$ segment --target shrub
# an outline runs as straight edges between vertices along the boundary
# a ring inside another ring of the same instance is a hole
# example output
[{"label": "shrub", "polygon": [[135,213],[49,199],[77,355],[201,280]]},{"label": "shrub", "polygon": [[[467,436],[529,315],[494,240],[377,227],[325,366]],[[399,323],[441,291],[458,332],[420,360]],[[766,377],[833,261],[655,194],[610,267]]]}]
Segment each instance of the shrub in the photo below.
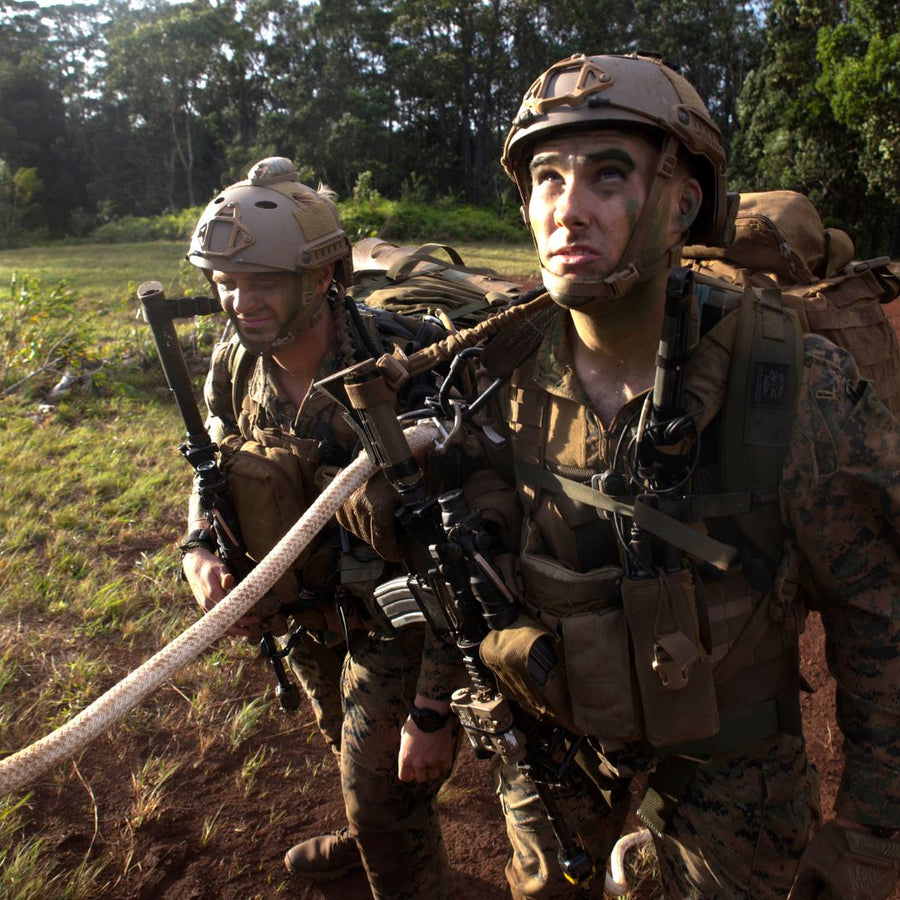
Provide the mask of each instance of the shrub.
[{"label": "shrub", "polygon": [[380,199],[367,202],[345,201],[339,204],[341,219],[352,241],[375,234],[387,240],[403,242],[440,241],[454,242],[469,241],[521,242],[524,237],[521,223],[517,213],[459,203],[443,202],[428,204],[405,200],[393,201]]},{"label": "shrub", "polygon": [[122,243],[161,240],[188,241],[203,207],[190,207],[180,211],[153,217],[143,217],[127,216],[104,224],[92,232],[91,239],[98,243]]},{"label": "shrub", "polygon": [[82,370],[91,364],[81,322],[76,315],[77,295],[71,291],[64,280],[52,288],[45,288],[37,277],[14,275],[10,284],[8,300],[0,302],[0,397],[45,371],[57,375],[70,365]]},{"label": "shrub", "polygon": [[[389,200],[382,197],[363,172],[358,182],[352,198],[338,203],[341,219],[351,241],[377,235],[389,240],[407,242],[438,241],[474,241],[521,242],[524,237],[517,210],[474,206],[457,202],[448,197],[429,204],[408,199]],[[123,243],[168,240],[187,242],[202,211],[202,207],[195,207],[155,217],[126,217],[107,223],[92,231],[91,240],[100,243]]]}]

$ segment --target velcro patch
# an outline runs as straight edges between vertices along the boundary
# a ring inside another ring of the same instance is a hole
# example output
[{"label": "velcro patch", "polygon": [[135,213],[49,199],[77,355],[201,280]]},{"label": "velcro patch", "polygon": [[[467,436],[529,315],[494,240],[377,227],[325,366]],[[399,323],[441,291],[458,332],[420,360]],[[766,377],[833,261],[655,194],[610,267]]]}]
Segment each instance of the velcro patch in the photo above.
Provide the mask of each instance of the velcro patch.
[{"label": "velcro patch", "polygon": [[751,405],[759,407],[785,408],[788,404],[788,385],[790,370],[789,364],[766,362],[755,362],[753,381]]}]

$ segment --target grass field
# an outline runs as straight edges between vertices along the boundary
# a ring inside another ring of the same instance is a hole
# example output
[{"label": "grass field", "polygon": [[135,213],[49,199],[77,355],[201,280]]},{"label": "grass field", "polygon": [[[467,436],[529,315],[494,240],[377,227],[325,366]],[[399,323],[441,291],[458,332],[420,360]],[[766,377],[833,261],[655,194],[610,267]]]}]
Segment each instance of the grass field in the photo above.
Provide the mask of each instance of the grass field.
[{"label": "grass field", "polygon": [[[0,250],[0,286],[8,284],[13,272],[29,271],[39,274],[46,284],[54,284],[65,277],[85,300],[103,310],[131,292],[131,284],[135,287],[148,280],[160,280],[168,294],[183,289],[203,291],[203,279],[197,280],[197,271],[184,260],[185,244],[177,242],[151,242],[134,244],[116,244],[62,245],[50,248],[34,247],[17,250]],[[468,265],[491,268],[504,276],[526,279],[537,278],[534,251],[530,244],[508,245],[455,244]]]}]

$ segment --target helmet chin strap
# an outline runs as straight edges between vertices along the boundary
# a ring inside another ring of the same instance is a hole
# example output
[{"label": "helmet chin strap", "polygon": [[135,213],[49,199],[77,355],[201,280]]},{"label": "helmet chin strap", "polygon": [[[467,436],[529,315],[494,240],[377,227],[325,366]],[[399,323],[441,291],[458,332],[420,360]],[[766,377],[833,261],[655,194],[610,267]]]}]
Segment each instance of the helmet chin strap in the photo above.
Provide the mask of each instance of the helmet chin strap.
[{"label": "helmet chin strap", "polygon": [[569,279],[552,273],[542,266],[542,281],[551,297],[558,305],[571,309],[577,309],[596,300],[607,300],[617,298],[638,285],[651,279],[660,273],[676,266],[680,263],[682,244],[679,243],[667,251],[651,265],[645,266],[635,263],[604,278]]},{"label": "helmet chin strap", "polygon": [[304,296],[297,314],[293,318],[281,331],[278,337],[273,340],[269,346],[269,353],[293,341],[304,331],[314,326],[321,318],[326,308],[325,295],[320,295],[316,303],[314,290],[311,292],[312,296],[308,301],[305,290]]},{"label": "helmet chin strap", "polygon": [[543,283],[554,302],[566,308],[576,309],[596,300],[607,300],[616,298],[629,291],[636,286],[679,264],[683,241],[671,247],[652,263],[644,264],[640,262],[640,256],[652,223],[663,189],[676,171],[678,140],[672,135],[667,135],[659,155],[655,174],[638,219],[632,231],[618,264],[617,270],[607,277],[571,279],[550,273],[542,263]]}]

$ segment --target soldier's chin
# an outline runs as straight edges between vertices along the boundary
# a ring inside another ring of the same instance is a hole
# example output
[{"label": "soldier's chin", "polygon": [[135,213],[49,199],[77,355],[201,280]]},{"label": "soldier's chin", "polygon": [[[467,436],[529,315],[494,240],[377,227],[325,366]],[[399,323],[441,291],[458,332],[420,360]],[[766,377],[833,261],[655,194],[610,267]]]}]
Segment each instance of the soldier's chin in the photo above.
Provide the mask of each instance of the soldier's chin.
[{"label": "soldier's chin", "polygon": [[241,343],[248,351],[257,355],[262,355],[271,352],[273,340],[270,336],[260,336],[249,333],[241,327],[235,326],[238,337]]},{"label": "soldier's chin", "polygon": [[542,271],[543,283],[554,302],[565,308],[572,309],[578,309],[589,304],[608,290],[608,286],[602,277],[581,277],[569,275],[562,276],[549,272],[545,267]]}]

